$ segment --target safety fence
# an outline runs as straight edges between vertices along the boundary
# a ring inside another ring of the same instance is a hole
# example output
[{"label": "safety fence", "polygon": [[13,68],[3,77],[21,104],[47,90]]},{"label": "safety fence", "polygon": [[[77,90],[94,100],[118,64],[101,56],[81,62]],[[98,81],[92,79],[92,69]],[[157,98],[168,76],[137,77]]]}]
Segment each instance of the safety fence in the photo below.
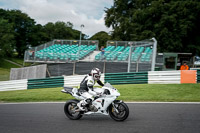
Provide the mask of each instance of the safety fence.
[{"label": "safety fence", "polygon": [[197,83],[200,83],[200,70],[197,70]]},{"label": "safety fence", "polygon": [[[119,84],[171,84],[192,83],[200,83],[200,70],[185,70],[181,71],[158,71],[140,72],[136,72],[124,73],[126,72],[120,73],[110,73],[102,74],[101,79],[104,83],[108,82],[114,85]],[[75,75],[71,76],[64,76],[48,78],[38,79],[32,79],[26,80],[28,79],[19,80],[1,81],[0,84],[0,91],[21,90],[29,89],[46,88],[50,88],[67,86],[71,87],[78,86],[83,79],[85,75]]]},{"label": "safety fence", "polygon": [[[72,87],[75,86],[79,86],[81,82],[84,78],[86,75],[76,75],[72,76],[64,76],[64,86],[68,86]],[[101,76],[101,79],[100,79],[103,83],[104,81],[104,77],[105,77],[103,73]],[[95,86],[98,86],[98,84],[95,84]]]},{"label": "safety fence", "polygon": [[30,89],[43,88],[48,88],[59,87],[63,87],[64,85],[64,78],[63,76],[61,77],[46,78],[42,79],[29,79],[28,82],[28,88],[26,89]]},{"label": "safety fence", "polygon": [[194,70],[188,70],[184,71],[155,71],[143,72],[125,73],[106,73],[105,76],[105,82],[109,82],[112,84],[146,84],[144,83],[153,84],[172,84],[191,83],[199,83],[200,81],[200,71]]},{"label": "safety fence", "polygon": [[179,84],[180,82],[181,77],[180,74],[182,72],[178,71],[152,71],[148,72],[148,83],[151,84]]},{"label": "safety fence", "polygon": [[27,89],[27,85],[28,81],[27,79],[22,79],[24,80],[19,80],[5,81],[1,81],[0,84],[0,91],[4,91],[19,90],[23,90]]},{"label": "safety fence", "polygon": [[143,84],[148,83],[148,72],[132,72],[128,73],[106,73],[105,76],[105,82],[108,82],[114,85],[115,84]]}]

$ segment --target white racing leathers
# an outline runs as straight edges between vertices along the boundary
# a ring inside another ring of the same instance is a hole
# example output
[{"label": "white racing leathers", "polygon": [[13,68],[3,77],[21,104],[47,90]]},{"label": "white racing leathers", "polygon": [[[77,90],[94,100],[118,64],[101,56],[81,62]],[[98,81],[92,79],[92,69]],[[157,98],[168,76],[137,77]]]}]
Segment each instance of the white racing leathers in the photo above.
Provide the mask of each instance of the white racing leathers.
[{"label": "white racing leathers", "polygon": [[[80,88],[79,91],[80,95],[84,97],[84,100],[82,100],[77,104],[78,106],[81,110],[85,110],[84,108],[86,104],[90,104],[94,99],[95,96],[100,95],[98,94],[97,93],[93,91],[93,86],[95,85],[95,81],[91,75],[89,75],[85,76],[85,77],[80,84]],[[103,83],[99,80],[98,79],[97,83],[102,86],[103,86]]]}]

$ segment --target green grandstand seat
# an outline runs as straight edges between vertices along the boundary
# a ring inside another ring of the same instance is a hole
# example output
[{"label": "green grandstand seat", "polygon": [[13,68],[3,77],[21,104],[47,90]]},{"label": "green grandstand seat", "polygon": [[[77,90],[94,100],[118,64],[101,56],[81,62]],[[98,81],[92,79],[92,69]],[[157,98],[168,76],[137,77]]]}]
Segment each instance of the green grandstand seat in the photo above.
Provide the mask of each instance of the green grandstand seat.
[{"label": "green grandstand seat", "polygon": [[64,58],[65,54],[63,53],[61,53],[60,56],[60,60],[64,60]]},{"label": "green grandstand seat", "polygon": [[[35,56],[40,59],[44,59],[57,60],[57,59],[64,60],[68,59],[72,60],[76,60],[81,59],[83,58],[96,49],[96,45],[88,45],[90,46],[85,45],[77,46],[79,45],[74,45],[62,44],[64,45],[59,44],[55,44],[40,50],[35,53]],[[74,56],[72,55],[77,55],[78,53],[79,50],[79,56]]]},{"label": "green grandstand seat", "polygon": [[143,54],[142,55],[140,61],[143,62],[149,62],[151,59],[152,49],[150,47],[146,47]]},{"label": "green grandstand seat", "polygon": [[100,60],[100,54],[98,54],[95,56],[95,60]]},{"label": "green grandstand seat", "polygon": [[53,59],[53,52],[50,52],[48,56],[50,58],[48,59]]},{"label": "green grandstand seat", "polygon": [[58,57],[57,53],[54,53],[53,55],[53,59],[56,60],[58,59]]}]

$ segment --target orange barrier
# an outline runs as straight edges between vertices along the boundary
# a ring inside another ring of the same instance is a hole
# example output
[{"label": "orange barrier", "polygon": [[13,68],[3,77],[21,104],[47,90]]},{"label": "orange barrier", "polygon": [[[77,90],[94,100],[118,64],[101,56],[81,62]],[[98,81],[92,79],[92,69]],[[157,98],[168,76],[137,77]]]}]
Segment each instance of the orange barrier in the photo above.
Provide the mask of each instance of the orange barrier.
[{"label": "orange barrier", "polygon": [[197,83],[196,79],[197,71],[195,70],[181,70],[181,83]]}]

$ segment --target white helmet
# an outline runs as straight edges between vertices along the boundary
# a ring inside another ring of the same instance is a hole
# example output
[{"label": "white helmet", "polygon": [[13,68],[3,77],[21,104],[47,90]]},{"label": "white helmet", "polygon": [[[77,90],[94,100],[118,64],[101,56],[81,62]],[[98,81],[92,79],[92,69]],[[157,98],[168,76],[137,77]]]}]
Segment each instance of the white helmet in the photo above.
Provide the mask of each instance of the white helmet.
[{"label": "white helmet", "polygon": [[91,70],[91,74],[94,80],[100,80],[101,74],[100,70],[98,68],[94,68]]}]

